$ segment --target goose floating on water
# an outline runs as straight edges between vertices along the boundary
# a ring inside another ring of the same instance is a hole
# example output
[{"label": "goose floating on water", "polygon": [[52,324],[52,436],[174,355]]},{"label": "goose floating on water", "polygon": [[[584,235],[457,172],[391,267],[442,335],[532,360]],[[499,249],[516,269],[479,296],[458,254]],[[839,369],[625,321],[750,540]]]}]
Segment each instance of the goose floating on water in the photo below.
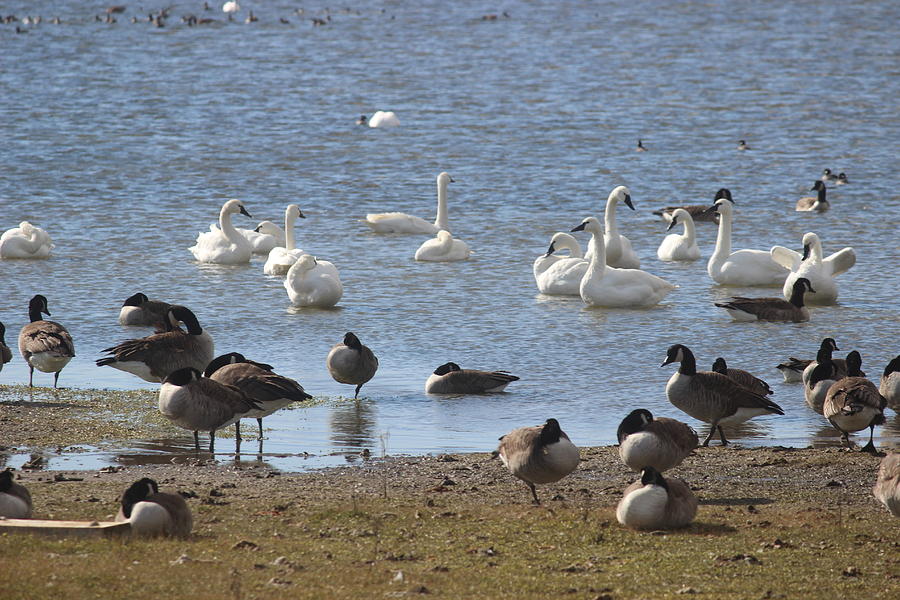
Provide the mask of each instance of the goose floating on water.
[{"label": "goose floating on water", "polygon": [[549,418],[544,425],[518,428],[499,438],[500,443],[496,451],[503,463],[512,474],[526,483],[532,494],[534,504],[540,504],[534,485],[552,483],[560,480],[575,470],[580,462],[580,451],[561,429],[557,419]]},{"label": "goose floating on water", "polygon": [[830,205],[826,197],[826,187],[823,181],[817,179],[814,183],[810,191],[817,191],[817,196],[813,197],[803,197],[798,200],[796,204],[795,210],[801,212],[824,212],[830,209]]},{"label": "goose floating on water", "polygon": [[118,321],[121,325],[128,326],[165,326],[167,312],[172,305],[162,301],[154,300],[150,300],[144,293],[138,292],[125,300],[121,308]]},{"label": "goose floating on water", "polygon": [[436,368],[426,381],[425,392],[432,394],[474,394],[502,392],[510,382],[519,380],[519,377],[512,375],[505,371],[486,371],[470,369],[462,369],[455,362],[448,362]]},{"label": "goose floating on water", "polygon": [[781,298],[763,297],[734,297],[724,302],[715,302],[715,306],[724,309],[736,321],[742,322],[763,321],[777,321],[804,322],[809,320],[809,311],[804,302],[805,293],[815,291],[811,286],[809,280],[805,278],[798,278],[793,285],[793,290],[789,301]]}]

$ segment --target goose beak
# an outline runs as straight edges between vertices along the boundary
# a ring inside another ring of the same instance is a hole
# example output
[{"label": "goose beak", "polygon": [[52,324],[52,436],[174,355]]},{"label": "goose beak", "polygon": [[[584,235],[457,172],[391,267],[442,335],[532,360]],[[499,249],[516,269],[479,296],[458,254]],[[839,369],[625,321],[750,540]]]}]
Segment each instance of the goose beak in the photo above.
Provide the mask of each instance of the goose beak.
[{"label": "goose beak", "polygon": [[626,194],[624,200],[624,202],[630,209],[635,210],[635,209],[632,202],[630,194]]},{"label": "goose beak", "polygon": [[670,364],[675,361],[669,359],[667,356],[667,358],[660,366],[660,368],[666,366]]}]

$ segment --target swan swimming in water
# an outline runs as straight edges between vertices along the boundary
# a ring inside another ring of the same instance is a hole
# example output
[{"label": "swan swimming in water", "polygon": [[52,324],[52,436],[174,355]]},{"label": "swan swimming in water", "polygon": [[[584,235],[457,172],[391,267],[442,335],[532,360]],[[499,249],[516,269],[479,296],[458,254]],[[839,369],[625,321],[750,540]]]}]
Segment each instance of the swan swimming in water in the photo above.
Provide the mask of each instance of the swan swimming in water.
[{"label": "swan swimming in water", "polygon": [[270,251],[264,267],[264,274],[284,276],[293,264],[307,252],[295,247],[294,225],[297,218],[306,218],[297,204],[291,204],[286,207],[284,231],[285,241],[284,246],[276,246]]},{"label": "swan swimming in water", "polygon": [[399,126],[401,123],[393,111],[377,111],[368,119],[367,123],[370,128],[390,128]]},{"label": "swan swimming in water", "polygon": [[[580,296],[580,282],[589,265],[588,261],[584,259],[581,248],[576,238],[568,233],[558,232],[553,235],[548,251],[533,262],[533,272],[538,289],[541,293],[549,295],[567,295]],[[556,251],[569,250],[569,256],[554,254]]]},{"label": "swan swimming in water", "polygon": [[447,209],[447,192],[448,184],[454,181],[448,173],[442,171],[437,177],[437,216],[433,224],[419,217],[398,212],[384,213],[371,213],[366,216],[365,222],[375,233],[400,233],[423,234],[435,234],[441,230],[450,231]]},{"label": "swan swimming in water", "polygon": [[425,241],[418,249],[415,254],[415,260],[419,261],[440,262],[448,262],[465,260],[470,257],[471,251],[466,243],[458,239],[454,239],[448,231],[440,230],[435,238]]},{"label": "swan swimming in water", "polygon": [[789,269],[790,273],[784,283],[783,292],[785,298],[789,298],[795,282],[802,277],[808,279],[816,292],[807,292],[805,299],[809,304],[830,305],[836,302],[838,292],[834,277],[850,269],[856,263],[856,255],[852,247],[846,247],[824,259],[821,241],[816,233],[808,232],[802,238],[803,254],[782,246],[774,246],[770,251],[771,258],[779,264]]},{"label": "swan swimming in water", "polygon": [[596,218],[589,217],[571,231],[586,231],[592,234],[588,252],[592,257],[588,268],[580,284],[580,296],[587,305],[620,308],[646,307],[657,304],[671,291],[677,287],[659,277],[638,269],[622,269],[609,267],[606,263],[605,250],[603,243],[603,229]]},{"label": "swan swimming in water", "polygon": [[231,199],[224,203],[220,211],[219,222],[219,228],[211,224],[209,232],[202,232],[198,235],[195,246],[189,248],[197,261],[202,263],[225,264],[242,264],[249,263],[252,251],[251,246],[247,239],[237,231],[231,222],[231,215],[239,213],[252,218],[238,199]]},{"label": "swan swimming in water", "polygon": [[[605,210],[605,248],[607,264],[611,267],[630,269],[640,269],[640,261],[632,247],[630,240],[618,232],[616,221],[616,206],[619,201],[624,202],[631,210],[635,210],[631,200],[630,192],[626,186],[618,186],[609,193]],[[592,254],[590,246],[584,258],[590,262]]]},{"label": "swan swimming in water", "polygon": [[681,223],[684,227],[684,234],[668,234],[661,243],[657,251],[658,258],[663,261],[692,261],[700,258],[700,251],[696,243],[695,226],[690,214],[686,209],[678,208],[673,212],[667,231]]},{"label": "swan swimming in water", "polygon": [[271,250],[276,247],[285,245],[285,232],[277,225],[270,221],[262,221],[255,229],[249,230],[239,228],[237,229],[251,244],[252,253],[268,255]]},{"label": "swan swimming in water", "polygon": [[19,225],[4,232],[0,238],[0,258],[7,259],[11,258],[28,259],[43,259],[48,257],[54,245],[49,235],[44,229],[33,225],[27,221],[23,221]]},{"label": "swan swimming in water", "polygon": [[343,288],[335,267],[329,261],[319,261],[311,255],[307,254],[300,257],[288,271],[284,285],[292,304],[297,307],[317,307],[326,308],[333,307],[342,298]]}]

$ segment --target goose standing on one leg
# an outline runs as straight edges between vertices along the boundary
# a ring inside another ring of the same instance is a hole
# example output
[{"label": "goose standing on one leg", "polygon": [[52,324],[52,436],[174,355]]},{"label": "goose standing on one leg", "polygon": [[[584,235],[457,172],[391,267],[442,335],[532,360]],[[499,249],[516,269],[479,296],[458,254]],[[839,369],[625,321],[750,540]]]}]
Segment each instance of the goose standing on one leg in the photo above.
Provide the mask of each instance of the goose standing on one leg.
[{"label": "goose standing on one leg", "polygon": [[426,381],[425,392],[432,394],[476,394],[502,392],[510,382],[519,380],[520,378],[505,371],[487,371],[471,369],[462,369],[455,362],[448,362],[436,368]]},{"label": "goose standing on one leg", "polygon": [[744,387],[760,395],[767,396],[773,394],[773,391],[765,381],[756,377],[747,371],[739,369],[729,368],[724,358],[719,357],[714,361],[711,371],[725,375],[738,383]]},{"label": "goose standing on one leg", "polygon": [[636,529],[671,529],[685,527],[693,521],[698,507],[698,501],[685,482],[676,478],[665,479],[655,468],[648,466],[642,470],[641,479],[626,488],[616,510],[617,520],[624,526]]},{"label": "goose standing on one leg", "polygon": [[860,450],[874,454],[876,450],[873,442],[874,426],[885,423],[884,412],[887,402],[873,383],[864,377],[856,375],[861,372],[861,358],[858,352],[853,352],[847,356],[848,375],[832,384],[827,391],[823,405],[823,414],[835,428],[839,430],[843,441],[850,447],[849,433],[870,428],[870,441]]},{"label": "goose standing on one leg", "polygon": [[679,361],[680,367],[670,378],[666,387],[667,398],[672,404],[692,417],[711,424],[710,432],[702,445],[707,446],[717,429],[723,445],[728,445],[721,425],[737,424],[742,423],[756,416],[771,414],[784,415],[783,410],[776,404],[764,396],[753,392],[724,375],[707,371],[697,372],[694,354],[683,344],[676,344],[669,347],[666,358],[661,367]]},{"label": "goose standing on one leg", "polygon": [[335,345],[330,351],[326,359],[326,367],[335,381],[347,384],[356,385],[354,398],[357,398],[362,385],[371,380],[378,368],[378,359],[368,347],[362,344],[358,337],[353,332],[347,332],[344,337],[343,342]]},{"label": "goose standing on one leg", "polygon": [[189,249],[199,263],[227,264],[244,264],[249,263],[252,252],[251,244],[233,225],[231,221],[231,215],[239,213],[252,218],[240,201],[235,199],[231,199],[224,203],[220,211],[219,220],[219,227],[210,226],[210,231],[198,234],[196,244]]},{"label": "goose standing on one leg", "polygon": [[190,509],[181,495],[159,491],[157,482],[149,478],[142,478],[131,485],[122,495],[120,508],[115,518],[116,522],[129,522],[133,534],[146,537],[167,536],[186,538],[191,534],[193,521]]},{"label": "goose standing on one leg", "polygon": [[12,360],[12,353],[5,341],[5,335],[6,329],[4,324],[0,321],[0,370],[1,372],[4,365]]},{"label": "goose standing on one leg", "polygon": [[[606,256],[606,264],[611,267],[617,268],[640,269],[640,261],[633,249],[629,239],[619,233],[616,221],[616,206],[620,200],[632,210],[635,210],[628,188],[624,186],[618,186],[610,192],[606,203],[604,219],[605,223],[604,239]],[[593,255],[593,251],[589,247],[584,258],[589,261]]]},{"label": "goose standing on one leg", "polygon": [[725,302],[715,302],[715,306],[726,310],[734,321],[742,322],[765,321],[779,321],[804,322],[809,320],[809,311],[805,304],[804,297],[807,292],[814,292],[808,279],[800,278],[793,283],[793,289],[789,302],[781,298],[766,297],[758,298],[734,297]]},{"label": "goose standing on one leg", "polygon": [[665,261],[692,261],[700,258],[700,250],[696,243],[695,227],[692,217],[686,210],[679,208],[673,212],[671,220],[666,230],[667,232],[680,223],[684,226],[683,234],[674,233],[667,235],[661,243],[657,251],[658,259]]},{"label": "goose standing on one leg", "polygon": [[172,305],[163,301],[151,300],[144,294],[139,292],[131,296],[125,300],[120,310],[119,319],[119,324],[127,326],[165,326],[167,312]]},{"label": "goose standing on one leg", "polygon": [[398,212],[384,213],[371,213],[366,216],[365,223],[376,233],[427,234],[436,234],[441,230],[451,231],[448,221],[447,198],[448,183],[455,182],[448,173],[442,172],[437,177],[437,215],[433,224],[419,217]]},{"label": "goose standing on one leg", "polygon": [[636,409],[624,418],[617,430],[620,458],[631,470],[639,472],[649,466],[663,472],[680,464],[698,445],[698,437],[695,431],[686,424],[674,419],[664,417],[654,418],[651,412],[645,409]]},{"label": "goose standing on one leg", "polygon": [[791,271],[783,285],[783,293],[786,299],[790,298],[794,284],[799,278],[807,278],[816,291],[806,294],[805,301],[811,304],[826,305],[835,304],[838,292],[834,277],[850,269],[856,263],[856,255],[852,247],[847,247],[824,258],[820,239],[814,232],[808,232],[802,237],[803,249],[802,255],[788,248],[781,246],[773,246],[769,252],[774,260]]},{"label": "goose standing on one leg", "polygon": [[880,379],[879,392],[886,398],[888,407],[896,412],[900,412],[900,354],[892,359],[885,368]]},{"label": "goose standing on one leg", "polygon": [[[548,251],[536,259],[533,264],[533,273],[538,288],[541,293],[549,295],[579,295],[580,282],[589,264],[583,257],[582,251],[577,239],[569,233],[558,232],[553,235]],[[569,250],[569,256],[559,255],[554,253],[561,250]]]},{"label": "goose standing on one leg", "polygon": [[275,247],[270,251],[264,267],[264,273],[268,275],[284,276],[293,264],[307,252],[296,247],[294,227],[297,218],[306,218],[297,204],[291,204],[286,207],[284,221],[285,247]]},{"label": "goose standing on one leg", "polygon": [[73,339],[65,327],[56,322],[41,319],[42,313],[50,316],[47,300],[43,295],[36,295],[29,301],[29,317],[31,322],[23,327],[18,338],[18,344],[20,352],[29,366],[29,387],[33,387],[33,373],[35,368],[43,372],[54,373],[54,388],[56,388],[60,371],[64,368],[75,355]]},{"label": "goose standing on one leg", "polygon": [[516,477],[524,481],[531,491],[534,505],[540,504],[536,491],[535,484],[553,483],[560,480],[575,470],[580,462],[580,451],[561,429],[557,419],[549,418],[544,425],[518,428],[499,438],[500,443],[496,452],[507,469]]},{"label": "goose standing on one leg", "polygon": [[13,472],[8,468],[0,472],[0,518],[19,519],[29,519],[32,515],[32,501],[31,496],[27,488],[13,481]]},{"label": "goose standing on one leg", "polygon": [[873,488],[873,493],[876,499],[883,503],[888,510],[896,517],[900,517],[900,453],[894,452],[890,452],[881,461],[876,482]]}]

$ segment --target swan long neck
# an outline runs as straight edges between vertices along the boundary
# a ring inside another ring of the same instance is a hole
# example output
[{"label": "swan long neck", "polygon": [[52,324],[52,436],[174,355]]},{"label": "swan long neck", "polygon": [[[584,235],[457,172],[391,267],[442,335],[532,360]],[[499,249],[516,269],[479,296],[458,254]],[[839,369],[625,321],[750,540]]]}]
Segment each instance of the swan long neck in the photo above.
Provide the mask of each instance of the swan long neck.
[{"label": "swan long neck", "polygon": [[287,251],[295,250],[296,246],[294,232],[294,227],[296,219],[292,212],[289,208],[285,213],[285,217],[284,221],[285,227],[284,226],[285,234],[285,247]]},{"label": "swan long neck", "polygon": [[607,199],[604,218],[605,222],[605,232],[607,236],[617,233],[616,214],[616,210],[617,198],[613,196]]},{"label": "swan long neck", "polygon": [[684,237],[689,244],[694,244],[696,240],[695,230],[695,226],[693,220],[689,218],[685,218],[682,223],[684,227]]},{"label": "swan long neck", "polygon": [[439,229],[449,230],[447,204],[447,194],[448,182],[444,179],[439,179],[437,185],[437,216],[434,225]]},{"label": "swan long neck", "polygon": [[713,255],[716,259],[721,256],[727,256],[731,254],[732,215],[730,210],[720,212],[720,220],[715,250]]},{"label": "swan long neck", "polygon": [[588,252],[592,254],[587,271],[585,273],[584,277],[590,280],[599,280],[605,272],[606,266],[606,250],[604,240],[604,236],[602,232],[592,231],[590,240],[588,246]]},{"label": "swan long neck", "polygon": [[233,225],[231,219],[231,213],[223,206],[220,212],[219,221],[220,228],[227,239],[232,242],[244,239],[243,237],[236,229]]},{"label": "swan long neck", "polygon": [[555,242],[554,245],[557,251],[565,249],[569,250],[571,258],[583,258],[583,254],[580,245],[577,240],[577,239],[570,235],[559,236]]}]

